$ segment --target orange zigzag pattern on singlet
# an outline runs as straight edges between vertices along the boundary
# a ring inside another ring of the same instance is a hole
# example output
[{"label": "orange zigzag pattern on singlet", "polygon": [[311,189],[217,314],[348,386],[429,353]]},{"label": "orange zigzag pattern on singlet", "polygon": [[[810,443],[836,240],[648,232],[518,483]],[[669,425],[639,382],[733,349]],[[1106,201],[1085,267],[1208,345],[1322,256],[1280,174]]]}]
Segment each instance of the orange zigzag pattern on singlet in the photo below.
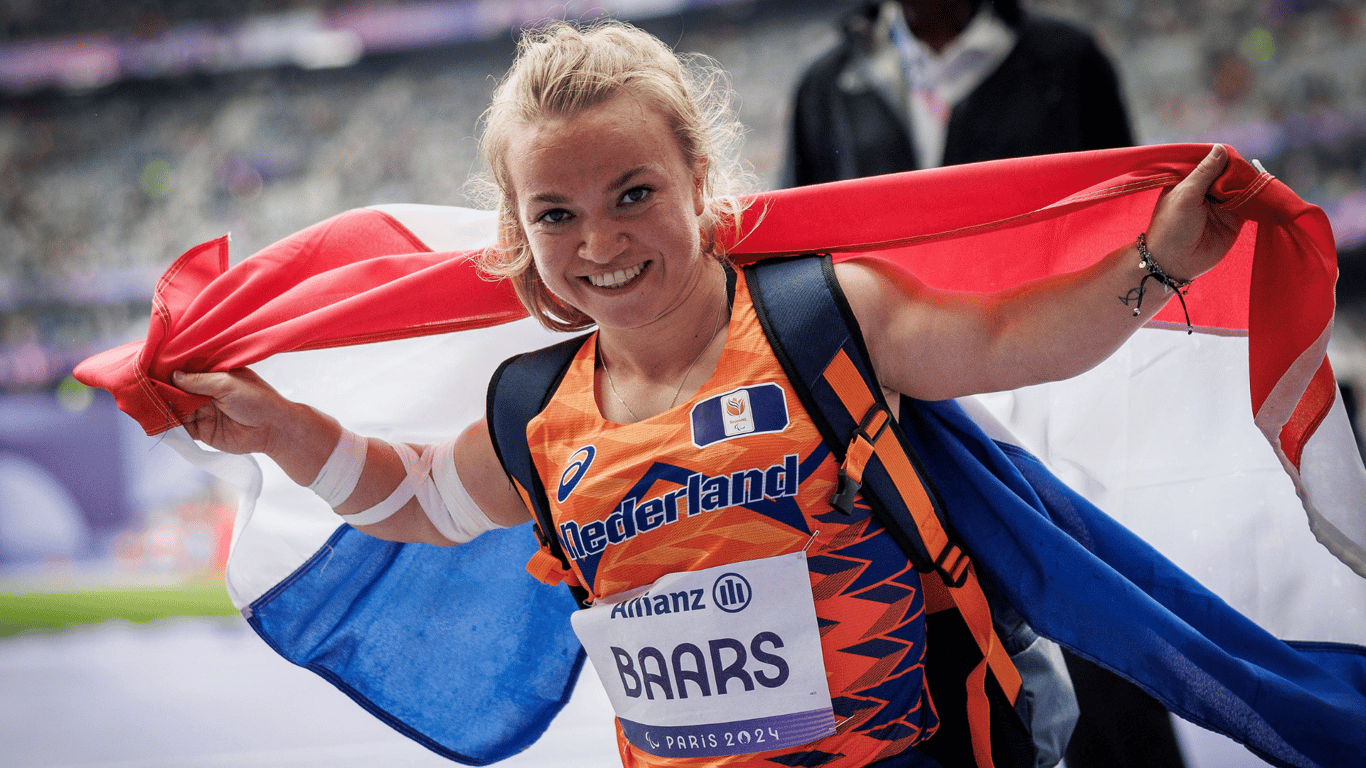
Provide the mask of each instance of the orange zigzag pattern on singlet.
[{"label": "orange zigzag pattern on singlet", "polygon": [[[821,637],[822,654],[839,727],[836,734],[803,747],[731,758],[656,758],[620,741],[626,766],[803,765],[851,768],[907,750],[938,724],[923,688],[924,612],[917,575],[883,529],[872,521],[861,499],[850,517],[831,511],[828,500],[836,487],[836,465],[773,355],[752,308],[743,276],[737,276],[735,303],[724,352],[714,374],[688,402],[637,424],[619,425],[603,420],[594,396],[595,336],[573,361],[555,398],[528,428],[529,443],[551,502],[556,525],[572,521],[580,526],[606,519],[629,494],[641,502],[683,489],[680,479],[691,471],[710,477],[780,464],[786,455],[795,455],[805,475],[792,502],[794,518],[778,519],[742,505],[693,514],[680,499],[679,520],[606,547],[597,557],[596,569],[576,570],[595,598],[646,585],[671,572],[705,568],[806,550]],[[782,432],[748,435],[695,448],[689,416],[694,405],[736,389],[773,382],[784,388],[789,424]],[[561,476],[575,453],[589,444],[597,451],[589,469],[562,504],[556,498]],[[674,479],[656,479],[643,489],[635,487],[665,464]]]}]

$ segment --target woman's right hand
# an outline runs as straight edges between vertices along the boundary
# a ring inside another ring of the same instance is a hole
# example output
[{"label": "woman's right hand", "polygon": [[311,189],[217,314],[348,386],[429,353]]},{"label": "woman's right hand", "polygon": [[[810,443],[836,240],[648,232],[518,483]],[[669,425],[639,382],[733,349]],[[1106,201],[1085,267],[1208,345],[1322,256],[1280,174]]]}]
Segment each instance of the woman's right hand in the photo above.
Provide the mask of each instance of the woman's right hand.
[{"label": "woman's right hand", "polygon": [[256,453],[270,453],[276,427],[285,422],[296,404],[287,400],[250,369],[243,368],[225,372],[189,373],[177,371],[172,375],[172,383],[186,392],[214,398],[185,418],[183,424],[190,436],[218,450],[235,454]]},{"label": "woman's right hand", "polygon": [[[190,436],[218,450],[233,454],[264,453],[296,483],[307,488],[315,479],[338,443],[343,428],[335,419],[305,404],[289,401],[248,368],[225,372],[197,373],[174,372],[171,383],[187,392],[213,398],[184,419],[183,424]],[[502,469],[483,418],[465,429],[456,442],[454,461],[460,479],[476,505],[499,526],[508,527],[530,520],[529,512]],[[351,495],[334,509],[341,515],[353,514],[383,501],[408,474],[394,449],[382,441],[367,441],[367,453],[361,477]],[[436,528],[414,499],[389,518],[376,524],[359,527],[366,533],[386,540],[447,545],[452,544]]]}]

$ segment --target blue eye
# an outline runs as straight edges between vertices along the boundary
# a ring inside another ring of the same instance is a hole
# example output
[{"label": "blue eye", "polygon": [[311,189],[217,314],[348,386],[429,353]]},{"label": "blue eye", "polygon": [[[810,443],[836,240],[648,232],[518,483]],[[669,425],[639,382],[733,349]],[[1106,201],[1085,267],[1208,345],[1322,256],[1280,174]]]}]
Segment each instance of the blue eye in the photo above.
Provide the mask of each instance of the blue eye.
[{"label": "blue eye", "polygon": [[633,204],[642,202],[649,197],[652,191],[651,187],[643,186],[637,186],[626,191],[621,198],[621,202],[628,204]]},{"label": "blue eye", "polygon": [[568,220],[571,214],[564,209],[552,209],[541,214],[537,220],[550,224],[555,224],[562,223]]}]

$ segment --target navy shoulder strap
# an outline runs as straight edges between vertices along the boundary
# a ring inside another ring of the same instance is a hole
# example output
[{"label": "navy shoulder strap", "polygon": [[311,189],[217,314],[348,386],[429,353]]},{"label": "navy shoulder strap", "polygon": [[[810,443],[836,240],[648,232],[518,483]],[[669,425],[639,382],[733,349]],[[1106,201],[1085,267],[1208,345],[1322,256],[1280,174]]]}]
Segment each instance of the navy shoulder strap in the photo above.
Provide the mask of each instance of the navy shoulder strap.
[{"label": "navy shoulder strap", "polygon": [[[796,393],[837,459],[842,464],[866,414],[852,414],[826,377],[832,363],[843,351],[881,412],[891,414],[870,364],[869,357],[858,323],[837,282],[829,255],[775,258],[746,267],[746,274],[755,311],[777,357],[796,389]],[[846,512],[859,489],[878,513],[884,525],[921,572],[935,570],[937,552],[928,552],[913,517],[897,500],[899,496],[878,468],[868,467],[860,487],[842,475],[840,492],[831,503]],[[947,526],[941,503],[914,451],[899,433],[893,429],[927,492],[941,526]]]},{"label": "navy shoulder strap", "polygon": [[[968,558],[946,526],[942,504],[920,459],[909,444],[888,407],[872,369],[859,325],[837,282],[829,256],[771,260],[746,269],[754,308],[771,345],[805,408],[840,463],[838,491],[831,500],[832,508],[850,514],[855,496],[862,492],[874,515],[919,571],[939,573],[942,589],[929,579],[921,581],[928,597],[933,590],[952,603],[981,655],[964,666],[968,732],[935,745],[957,756],[947,764],[968,764],[967,751],[978,768],[993,768],[995,764],[1025,766],[1034,764],[1034,749],[1016,702],[1029,700],[1020,696],[1023,681],[996,629],[992,608]],[[946,667],[927,658],[927,674]],[[950,720],[940,724],[947,733]]]},{"label": "navy shoulder strap", "polygon": [[[565,570],[569,571],[569,563],[551,521],[548,497],[533,463],[526,432],[528,424],[550,402],[574,356],[588,339],[588,335],[582,335],[548,347],[512,357],[499,366],[490,380],[486,409],[489,432],[496,453],[504,469],[520,486],[530,500],[535,522],[534,529],[539,540],[559,561]],[[581,605],[588,594],[580,588],[571,587]]]}]

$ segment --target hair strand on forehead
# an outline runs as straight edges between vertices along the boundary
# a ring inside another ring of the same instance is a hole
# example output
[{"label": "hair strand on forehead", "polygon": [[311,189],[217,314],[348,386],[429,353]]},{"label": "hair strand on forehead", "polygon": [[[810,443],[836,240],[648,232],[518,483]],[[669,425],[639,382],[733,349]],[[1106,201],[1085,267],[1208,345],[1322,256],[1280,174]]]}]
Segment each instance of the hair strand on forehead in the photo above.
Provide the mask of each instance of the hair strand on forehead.
[{"label": "hair strand on forehead", "polygon": [[510,278],[523,304],[543,325],[554,330],[574,331],[593,326],[593,320],[549,292],[536,270],[527,238],[517,217],[517,202],[507,170],[507,155],[515,128],[550,118],[571,117],[627,92],[661,114],[671,129],[686,165],[704,168],[702,193],[706,206],[701,218],[703,247],[720,261],[727,257],[718,248],[718,231],[738,231],[745,205],[740,196],[754,188],[753,176],[743,170],[737,155],[743,130],[731,109],[732,92],[725,72],[711,58],[698,54],[678,54],[655,37],[624,22],[604,21],[585,26],[558,21],[522,34],[513,66],[495,90],[491,104],[482,117],[481,153],[486,170],[472,181],[470,192],[477,202],[498,211],[497,244],[477,259],[482,272],[492,278]]}]

